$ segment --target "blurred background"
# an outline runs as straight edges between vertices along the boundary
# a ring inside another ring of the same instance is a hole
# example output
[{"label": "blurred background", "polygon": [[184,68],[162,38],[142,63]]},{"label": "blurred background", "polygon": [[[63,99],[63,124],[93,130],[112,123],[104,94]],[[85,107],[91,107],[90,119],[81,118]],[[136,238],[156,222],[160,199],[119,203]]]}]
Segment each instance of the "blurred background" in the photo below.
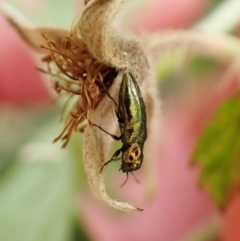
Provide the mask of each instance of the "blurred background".
[{"label": "blurred background", "polygon": [[[226,68],[222,62],[199,55],[190,55],[181,51],[167,51],[156,66],[159,84],[159,92],[163,103],[162,118],[162,131],[159,135],[159,148],[156,152],[156,165],[152,168],[155,179],[154,192],[149,196],[144,188],[144,176],[141,170],[137,176],[142,183],[138,184],[131,178],[123,188],[119,187],[123,180],[123,175],[117,171],[118,164],[109,166],[106,177],[110,194],[120,200],[126,200],[145,208],[143,213],[120,213],[102,205],[90,193],[84,171],[82,156],[82,134],[75,134],[66,149],[61,149],[61,143],[52,144],[52,140],[58,135],[62,128],[60,120],[61,110],[54,100],[48,77],[37,71],[34,67],[42,65],[35,52],[23,43],[15,31],[9,26],[4,18],[0,14],[0,135],[0,241],[75,241],[80,240],[113,241],[146,241],[235,241],[240,240],[239,222],[240,210],[240,197],[236,194],[220,212],[208,191],[201,189],[199,184],[200,166],[189,165],[197,141],[203,128],[216,108],[239,87],[232,82],[218,92],[219,80]],[[124,20],[125,27],[138,34],[170,29],[200,29],[210,32],[218,32],[238,36],[240,23],[240,2],[236,0],[155,0],[141,1],[133,0]],[[69,28],[77,13],[83,6],[83,1],[43,0],[10,0],[11,4],[37,25],[57,25]],[[147,160],[145,165],[151,165],[151,160]]]}]

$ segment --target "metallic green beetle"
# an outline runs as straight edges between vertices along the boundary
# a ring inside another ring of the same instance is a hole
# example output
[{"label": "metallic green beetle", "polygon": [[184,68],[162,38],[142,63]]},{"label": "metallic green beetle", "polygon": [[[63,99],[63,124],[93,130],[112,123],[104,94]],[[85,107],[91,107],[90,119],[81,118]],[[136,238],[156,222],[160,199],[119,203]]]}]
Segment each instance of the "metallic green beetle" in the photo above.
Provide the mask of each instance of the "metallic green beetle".
[{"label": "metallic green beetle", "polygon": [[100,171],[109,163],[113,161],[119,159],[117,158],[122,151],[122,162],[120,170],[127,173],[137,170],[141,167],[143,160],[143,149],[147,136],[147,122],[145,106],[139,86],[135,79],[131,73],[125,73],[123,77],[119,92],[118,105],[115,101],[109,94],[106,90],[106,92],[110,99],[115,103],[116,111],[116,115],[118,119],[121,134],[119,137],[111,134],[106,131],[102,128],[94,124],[92,124],[96,126],[106,133],[112,136],[116,140],[121,140],[123,145],[113,154],[112,158],[103,165]]}]

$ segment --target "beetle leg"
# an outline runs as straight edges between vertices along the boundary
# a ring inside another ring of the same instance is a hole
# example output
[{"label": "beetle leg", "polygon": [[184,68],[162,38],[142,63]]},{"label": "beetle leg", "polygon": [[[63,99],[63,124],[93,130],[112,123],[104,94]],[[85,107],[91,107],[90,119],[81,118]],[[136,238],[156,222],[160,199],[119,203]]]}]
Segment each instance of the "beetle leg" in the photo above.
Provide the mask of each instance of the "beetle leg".
[{"label": "beetle leg", "polygon": [[113,155],[110,160],[105,163],[104,164],[101,168],[100,170],[100,174],[101,173],[104,167],[111,162],[120,159],[118,158],[117,158],[121,152],[122,150],[122,148],[121,148],[117,150]]},{"label": "beetle leg", "polygon": [[109,135],[114,139],[117,140],[121,140],[121,137],[123,136],[117,136],[108,132],[101,127],[93,123],[90,123],[93,125],[97,127],[104,132]]},{"label": "beetle leg", "polygon": [[109,98],[112,100],[115,105],[116,113],[118,109],[118,104],[117,103],[109,93],[107,88],[104,83],[100,82],[100,83],[104,89],[104,90]]}]

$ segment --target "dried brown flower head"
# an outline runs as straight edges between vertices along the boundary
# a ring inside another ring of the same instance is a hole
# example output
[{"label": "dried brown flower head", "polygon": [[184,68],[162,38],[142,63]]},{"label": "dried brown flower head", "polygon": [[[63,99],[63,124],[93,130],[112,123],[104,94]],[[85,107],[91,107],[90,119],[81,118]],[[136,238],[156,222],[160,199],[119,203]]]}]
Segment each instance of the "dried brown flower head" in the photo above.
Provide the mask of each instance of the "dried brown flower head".
[{"label": "dried brown flower head", "polygon": [[[40,46],[44,49],[50,52],[42,58],[42,61],[47,63],[47,68],[44,72],[51,75],[51,81],[55,90],[59,94],[63,93],[69,95],[69,100],[76,95],[79,96],[78,100],[72,107],[66,119],[66,124],[61,134],[53,141],[55,142],[60,139],[63,141],[62,147],[66,147],[73,131],[82,131],[83,127],[78,128],[84,120],[88,118],[88,111],[95,109],[105,93],[105,88],[109,88],[112,84],[117,75],[116,69],[100,63],[92,57],[83,41],[78,39],[73,35],[71,34],[63,38],[61,44],[56,45],[53,40],[48,39],[47,36],[42,35],[46,39],[47,45],[45,46]],[[57,66],[57,72],[55,71]]]}]

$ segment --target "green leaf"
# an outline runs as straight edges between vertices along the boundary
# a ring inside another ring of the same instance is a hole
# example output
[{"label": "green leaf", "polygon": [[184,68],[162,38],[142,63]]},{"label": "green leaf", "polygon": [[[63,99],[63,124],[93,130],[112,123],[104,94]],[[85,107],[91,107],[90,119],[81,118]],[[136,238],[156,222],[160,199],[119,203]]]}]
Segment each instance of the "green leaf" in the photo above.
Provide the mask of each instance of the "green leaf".
[{"label": "green leaf", "polygon": [[240,95],[238,94],[230,99],[220,106],[218,110],[214,114],[202,134],[196,148],[193,158],[193,163],[198,164],[202,167],[200,178],[200,184],[209,191],[218,207],[223,208],[229,200],[238,190],[240,182]]}]

